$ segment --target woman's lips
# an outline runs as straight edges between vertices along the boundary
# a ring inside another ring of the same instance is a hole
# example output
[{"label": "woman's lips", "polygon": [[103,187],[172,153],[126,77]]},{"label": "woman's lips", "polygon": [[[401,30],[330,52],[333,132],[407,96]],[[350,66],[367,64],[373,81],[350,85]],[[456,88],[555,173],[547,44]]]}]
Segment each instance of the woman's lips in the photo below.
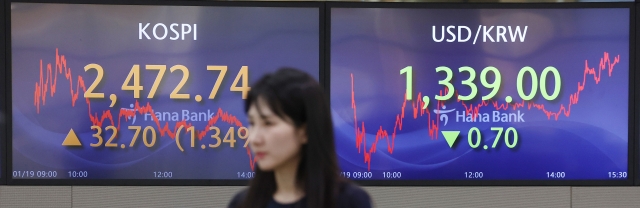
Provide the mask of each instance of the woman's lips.
[{"label": "woman's lips", "polygon": [[255,160],[257,161],[265,157],[266,153],[262,152],[256,152],[255,155]]}]

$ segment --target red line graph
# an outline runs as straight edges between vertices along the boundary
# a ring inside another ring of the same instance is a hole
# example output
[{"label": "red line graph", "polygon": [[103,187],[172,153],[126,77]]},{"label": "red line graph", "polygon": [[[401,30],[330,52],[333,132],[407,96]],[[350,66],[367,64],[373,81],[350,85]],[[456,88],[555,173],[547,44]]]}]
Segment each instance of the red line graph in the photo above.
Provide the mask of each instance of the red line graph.
[{"label": "red line graph", "polygon": [[[55,95],[57,87],[57,79],[59,74],[64,74],[64,76],[69,82],[69,88],[71,96],[71,104],[74,108],[80,92],[86,92],[86,87],[82,76],[78,75],[75,91],[73,87],[73,76],[71,70],[67,65],[66,59],[64,55],[60,55],[56,47],[56,57],[55,70],[49,62],[46,67],[46,76],[44,76],[43,65],[42,60],[40,60],[40,74],[39,81],[35,83],[34,100],[34,106],[36,106],[37,113],[39,114],[41,105],[45,105],[48,91],[51,98]],[[88,108],[88,112],[92,125],[102,126],[106,120],[120,131],[120,124],[124,117],[125,122],[129,118],[137,114],[142,115],[149,114],[155,124],[161,136],[168,135],[171,139],[175,139],[177,129],[181,126],[188,128],[192,126],[192,123],[184,121],[178,121],[171,129],[169,122],[165,122],[163,126],[154,112],[152,105],[148,102],[142,106],[136,99],[133,109],[122,109],[118,110],[117,122],[114,118],[111,110],[105,110],[100,113],[91,111],[91,102],[89,98],[84,98]],[[236,126],[241,128],[242,124],[234,115],[225,111],[221,108],[218,108],[217,112],[207,123],[203,130],[196,130],[197,137],[200,141],[206,135],[210,127],[214,126],[219,120]],[[248,146],[246,149],[251,168],[253,171],[255,162]]]},{"label": "red line graph", "polygon": [[[571,113],[571,108],[574,104],[578,104],[580,94],[585,88],[588,78],[591,76],[597,85],[601,80],[603,71],[608,71],[609,78],[611,76],[615,65],[620,62],[620,55],[618,55],[611,60],[608,52],[604,52],[597,69],[589,67],[588,61],[585,59],[585,64],[583,78],[582,82],[577,82],[577,88],[575,92],[570,95],[568,104],[561,104],[558,110],[555,111],[546,109],[545,105],[524,100],[518,103],[509,104],[505,102],[501,103],[493,100],[487,100],[475,105],[466,103],[460,100],[456,100],[464,107],[467,115],[471,115],[474,120],[479,113],[481,108],[489,106],[493,106],[496,110],[505,110],[511,107],[515,110],[520,108],[537,109],[546,115],[549,120],[553,119],[558,120],[561,115],[569,117]],[[393,131],[390,139],[388,131],[381,126],[377,129],[375,140],[367,150],[365,123],[363,120],[360,124],[357,118],[357,111],[354,86],[354,77],[351,73],[351,102],[354,114],[354,127],[358,152],[363,154],[364,161],[368,166],[370,172],[371,160],[371,155],[377,151],[377,145],[380,140],[386,140],[387,144],[387,151],[392,155],[394,149],[396,136],[397,132],[402,130],[403,121],[405,117],[405,109],[407,104],[407,100],[403,99],[400,113],[396,115]],[[412,101],[411,106],[413,109],[413,116],[414,120],[426,114],[428,123],[428,132],[432,140],[438,138],[439,122],[437,118],[437,113],[432,120],[432,114],[427,109],[423,109],[424,103],[422,100],[418,99],[416,101]],[[435,109],[439,110],[443,103],[442,101],[437,101]],[[440,95],[446,94],[447,89],[439,91]],[[419,92],[417,98],[422,97],[422,92]],[[457,95],[456,91],[453,95]]]}]

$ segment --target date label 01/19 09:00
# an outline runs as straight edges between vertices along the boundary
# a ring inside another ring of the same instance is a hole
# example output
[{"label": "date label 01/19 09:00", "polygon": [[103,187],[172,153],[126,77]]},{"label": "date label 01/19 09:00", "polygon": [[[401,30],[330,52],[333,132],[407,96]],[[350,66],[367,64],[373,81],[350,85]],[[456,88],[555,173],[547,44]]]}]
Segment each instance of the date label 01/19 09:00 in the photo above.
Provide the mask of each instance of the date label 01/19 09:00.
[{"label": "date label 01/19 09:00", "polygon": [[13,178],[54,178],[58,177],[58,175],[57,171],[13,171],[13,175],[12,173]]}]

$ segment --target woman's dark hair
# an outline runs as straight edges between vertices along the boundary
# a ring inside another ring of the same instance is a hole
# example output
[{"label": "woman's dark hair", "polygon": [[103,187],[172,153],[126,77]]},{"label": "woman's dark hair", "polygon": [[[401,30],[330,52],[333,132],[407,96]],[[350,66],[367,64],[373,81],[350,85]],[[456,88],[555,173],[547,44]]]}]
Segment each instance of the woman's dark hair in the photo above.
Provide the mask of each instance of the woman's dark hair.
[{"label": "woman's dark hair", "polygon": [[[295,182],[303,188],[308,208],[335,207],[338,185],[341,179],[337,163],[334,144],[333,128],[329,105],[325,95],[319,83],[307,73],[293,68],[281,68],[273,73],[266,74],[253,85],[245,102],[245,112],[259,101],[265,103],[278,116],[283,119],[289,117],[297,128],[306,128],[307,143],[301,147],[301,158]],[[255,172],[255,176],[250,183],[241,207],[266,207],[276,190],[276,183],[274,173],[261,171],[258,167]]]}]

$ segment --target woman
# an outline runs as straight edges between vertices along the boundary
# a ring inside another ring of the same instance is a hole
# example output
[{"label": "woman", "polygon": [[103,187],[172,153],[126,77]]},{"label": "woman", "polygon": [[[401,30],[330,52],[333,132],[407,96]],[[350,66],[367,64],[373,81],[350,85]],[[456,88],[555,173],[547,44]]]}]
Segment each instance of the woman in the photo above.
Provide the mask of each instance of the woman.
[{"label": "woman", "polygon": [[339,176],[339,172],[334,145],[333,129],[329,106],[319,83],[306,73],[292,68],[282,68],[271,74],[267,74],[254,84],[245,103],[245,108],[249,121],[249,143],[258,167],[255,174],[255,178],[250,182],[248,189],[242,191],[233,198],[229,206],[233,208],[240,207],[250,208],[273,207],[306,207],[310,208],[341,207],[371,207],[371,201],[369,195],[356,185]]}]

